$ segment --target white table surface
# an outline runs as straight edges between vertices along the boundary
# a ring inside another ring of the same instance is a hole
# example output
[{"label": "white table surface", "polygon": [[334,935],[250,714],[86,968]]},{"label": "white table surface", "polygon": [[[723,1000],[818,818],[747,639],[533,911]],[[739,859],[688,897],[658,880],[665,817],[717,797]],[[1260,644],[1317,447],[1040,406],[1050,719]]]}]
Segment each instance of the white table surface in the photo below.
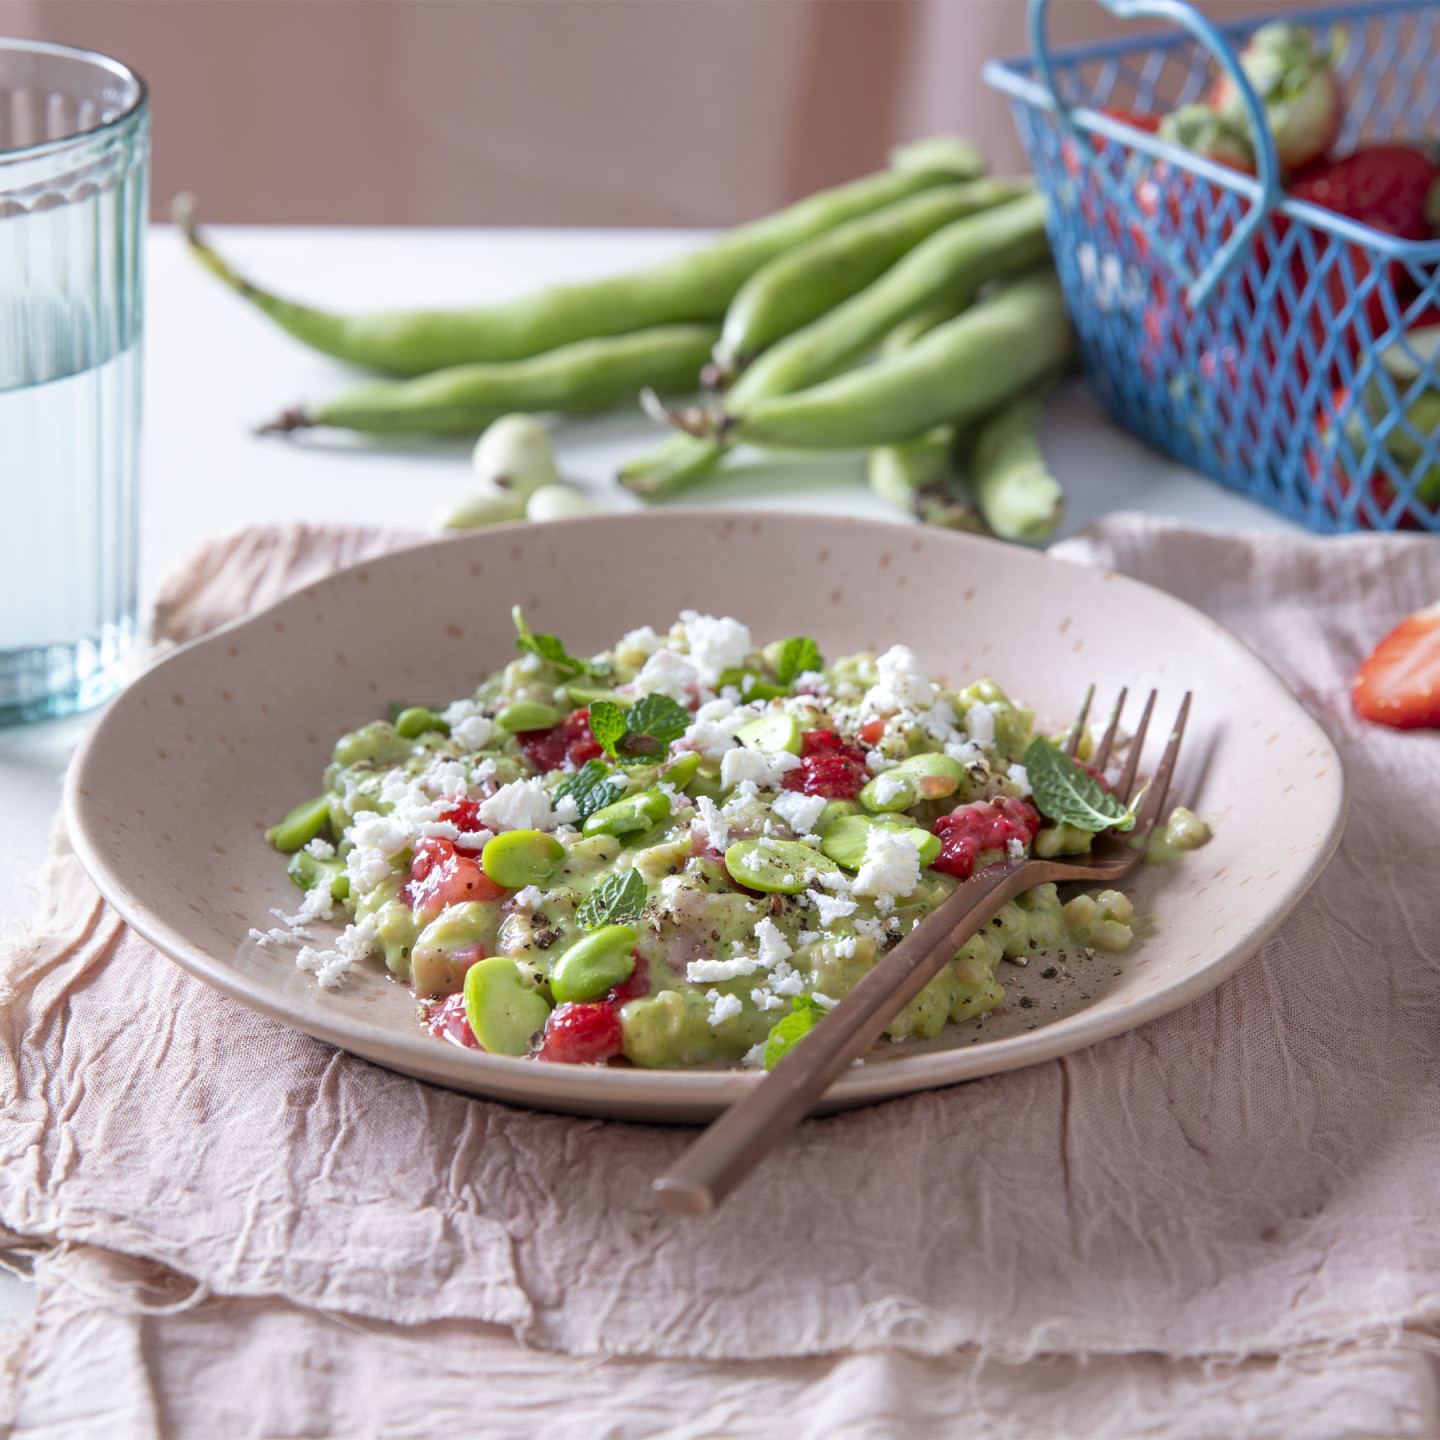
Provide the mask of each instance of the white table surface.
[{"label": "white table surface", "polygon": [[[259,522],[307,519],[402,524],[428,523],[440,507],[467,489],[469,444],[441,443],[380,448],[333,435],[290,441],[253,436],[252,428],[300,399],[327,394],[348,382],[344,368],[301,347],[191,261],[172,227],[154,227],[148,253],[141,561],[142,609],[147,612],[163,576],[204,540]],[[344,309],[455,305],[508,297],[542,284],[621,271],[678,252],[702,238],[691,232],[547,230],[221,228],[213,237],[242,273],[285,294]],[[1078,384],[1052,402],[1044,430],[1047,450],[1069,497],[1066,534],[1113,509],[1139,510],[1229,530],[1294,529],[1290,522],[1175,465],[1109,425]],[[34,878],[44,857],[68,759],[95,716],[0,731],[0,935],[19,929],[35,911]],[[827,458],[809,463],[747,467],[743,475],[686,491],[688,501],[896,518],[865,486],[858,458]],[[565,424],[555,432],[561,473],[619,509],[641,507],[612,480],[615,467],[661,432],[637,413]],[[0,1273],[0,1318],[25,1308],[24,1290]]]}]

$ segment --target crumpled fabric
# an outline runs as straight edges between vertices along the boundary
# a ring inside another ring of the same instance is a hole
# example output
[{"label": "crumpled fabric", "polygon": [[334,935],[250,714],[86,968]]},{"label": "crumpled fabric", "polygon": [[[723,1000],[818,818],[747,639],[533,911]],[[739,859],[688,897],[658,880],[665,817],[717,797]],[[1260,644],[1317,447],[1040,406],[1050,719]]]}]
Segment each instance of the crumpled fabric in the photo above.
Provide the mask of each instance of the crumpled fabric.
[{"label": "crumpled fabric", "polygon": [[[430,1327],[496,1325],[548,1353],[549,1377],[587,1373],[574,1357],[659,1357],[668,1364],[742,1362],[765,1385],[815,1383],[866,1401],[833,1412],[835,1434],[875,1409],[894,1429],[925,1424],[878,1399],[922,1375],[959,1404],[970,1376],[1023,1374],[1012,1363],[1043,1356],[1077,1393],[1109,1355],[1132,1402],[1055,1429],[1127,1433],[1261,1433],[1218,1408],[1208,1431],[1180,1408],[1238,1403],[1246,1385],[1211,1383],[1220,1363],[1251,1379],[1258,1416],[1317,1355],[1341,1356],[1312,1374],[1358,1395],[1396,1366],[1385,1409],[1330,1408],[1327,1433],[1422,1433],[1435,1417],[1429,1331],[1440,1311],[1440,1110],[1436,1056],[1440,1046],[1440,735],[1376,730],[1350,713],[1348,680],[1375,640],[1406,613],[1440,596],[1440,547],[1421,537],[1234,537],[1123,515],[1055,548],[1061,559],[1124,570],[1190,600],[1255,647],[1337,740],[1351,784],[1351,814],[1336,858],[1269,945],[1218,990],[1165,1019],[1055,1062],[807,1124],[709,1220],[677,1219],[649,1209],[648,1181],[689,1142],[688,1131],[531,1113],[445,1092],[387,1072],[261,1017],[193,981],[120,923],[64,849],[54,858],[45,912],[0,965],[1,1224],[35,1244],[159,1264],[196,1290],[193,1307],[165,1321],[182,1351],[210,1306],[254,1316],[255,1357],[284,1350],[280,1336],[357,1325],[401,1351]],[[326,569],[411,537],[285,526],[210,549],[166,590],[165,633],[185,638]],[[1049,1433],[1012,1386],[991,1378],[999,1409],[989,1433]],[[58,1336],[86,1325],[59,1279],[42,1305]],[[136,1364],[168,1395],[154,1346],[138,1345]],[[274,1419],[274,1434],[310,1425],[296,1413]]]}]

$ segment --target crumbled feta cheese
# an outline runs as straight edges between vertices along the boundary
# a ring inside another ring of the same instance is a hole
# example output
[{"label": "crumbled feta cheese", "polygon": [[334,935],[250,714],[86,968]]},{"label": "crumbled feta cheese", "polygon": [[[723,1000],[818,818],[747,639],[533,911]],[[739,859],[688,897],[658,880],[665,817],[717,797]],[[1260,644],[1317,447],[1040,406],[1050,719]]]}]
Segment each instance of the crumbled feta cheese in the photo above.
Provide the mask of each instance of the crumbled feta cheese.
[{"label": "crumbled feta cheese", "polygon": [[556,823],[549,795],[539,778],[514,781],[502,787],[478,807],[478,816],[489,826],[500,828],[550,830]]},{"label": "crumbled feta cheese", "polygon": [[873,918],[857,915],[851,922],[859,935],[875,940],[878,944],[883,942],[884,934],[884,925],[882,921]]},{"label": "crumbled feta cheese", "polygon": [[487,829],[482,829],[474,831],[461,832],[456,831],[454,839],[456,846],[480,852],[493,837],[493,832]]},{"label": "crumbled feta cheese", "polygon": [[616,651],[635,652],[648,658],[661,647],[662,640],[651,626],[646,625],[627,632],[616,647]]},{"label": "crumbled feta cheese", "polygon": [[837,920],[854,914],[857,908],[855,901],[844,897],[833,897],[821,894],[815,894],[815,903],[818,908],[821,926],[827,928]]},{"label": "crumbled feta cheese", "polygon": [[794,681],[794,688],[797,694],[806,694],[824,698],[828,694],[828,688],[823,671],[804,671]]},{"label": "crumbled feta cheese", "polygon": [[1023,859],[1026,854],[1025,845],[1020,841],[1018,837],[1011,837],[1007,842],[1007,852],[1010,857],[1016,859]]},{"label": "crumbled feta cheese", "polygon": [[866,766],[872,775],[879,774],[896,766],[899,762],[887,756],[878,749],[870,749],[866,755]]},{"label": "crumbled feta cheese", "polygon": [[374,916],[366,916],[361,920],[347,926],[336,941],[336,947],[339,952],[351,961],[358,963],[374,952],[377,947],[377,924]]},{"label": "crumbled feta cheese", "polygon": [[681,612],[679,620],[691,661],[698,671],[703,684],[713,684],[725,670],[741,667],[754,648],[750,630],[744,625],[731,617],[718,618],[691,610]]},{"label": "crumbled feta cheese", "polygon": [[736,819],[744,816],[747,806],[758,797],[758,788],[753,781],[744,780],[736,787],[734,792],[722,808],[722,812],[727,818]]},{"label": "crumbled feta cheese", "polygon": [[804,992],[804,977],[786,965],[787,974],[779,974],[780,967],[777,967],[777,972],[772,978],[771,988],[777,996],[792,997]]},{"label": "crumbled feta cheese", "polygon": [[773,968],[779,963],[789,959],[793,951],[772,919],[765,917],[755,927],[754,933],[758,944],[758,963],[765,968]]},{"label": "crumbled feta cheese", "polygon": [[813,943],[822,938],[820,931],[806,929],[801,931],[797,937],[799,945],[802,947]]},{"label": "crumbled feta cheese", "polygon": [[783,1007],[784,1001],[767,987],[758,987],[751,990],[750,994],[752,999],[760,1010],[765,1011]]},{"label": "crumbled feta cheese", "polygon": [[784,775],[801,765],[799,757],[786,752],[770,753],[738,747],[725,752],[721,765],[721,786],[726,790],[748,780],[760,789],[774,790],[780,788]]},{"label": "crumbled feta cheese", "polygon": [[739,998],[733,995],[711,992],[708,1021],[713,1027],[741,1013],[743,1006]]},{"label": "crumbled feta cheese", "polygon": [[917,716],[919,726],[933,742],[944,745],[956,737],[955,712],[949,700],[941,696]]},{"label": "crumbled feta cheese", "polygon": [[854,887],[850,877],[840,870],[821,872],[816,876],[819,882],[824,888],[847,894],[853,892]]},{"label": "crumbled feta cheese", "polygon": [[661,648],[649,657],[633,682],[635,693],[641,695],[654,693],[663,694],[682,703],[688,699],[687,689],[699,684],[699,672],[689,660],[668,648]]},{"label": "crumbled feta cheese", "polygon": [[820,993],[816,993],[811,997],[826,1010],[832,1009],[839,1003],[836,999]]},{"label": "crumbled feta cheese", "polygon": [[962,741],[953,741],[945,745],[945,753],[947,757],[968,768],[977,765],[984,767],[988,770],[988,765],[983,751],[975,742],[967,739]]},{"label": "crumbled feta cheese", "polygon": [[903,778],[888,774],[881,774],[875,782],[875,793],[877,802],[883,807],[892,801],[909,795],[909,786]]},{"label": "crumbled feta cheese", "polygon": [[920,869],[918,849],[904,834],[891,829],[875,826],[867,834],[865,860],[855,878],[854,893],[874,897],[877,902],[910,895],[919,883]]},{"label": "crumbled feta cheese", "polygon": [[692,983],[716,983],[751,975],[757,968],[757,962],[752,956],[740,955],[728,960],[698,960],[689,962],[686,969],[686,978]]},{"label": "crumbled feta cheese", "polygon": [[[704,758],[719,759],[739,744],[734,734],[747,717],[744,711],[731,706],[721,717],[713,719],[698,718],[686,730],[676,744],[678,749],[696,751]],[[701,711],[713,710],[715,705],[723,705],[729,702],[719,701],[701,707]]]},{"label": "crumbled feta cheese", "polygon": [[903,709],[928,710],[934,702],[935,690],[914,652],[904,645],[894,645],[877,660],[878,680],[866,694],[862,707],[865,713],[873,715],[891,715]]},{"label": "crumbled feta cheese", "polygon": [[798,835],[810,834],[825,808],[828,800],[823,796],[807,795],[797,791],[783,791],[772,804],[771,809]]},{"label": "crumbled feta cheese", "polygon": [[853,958],[859,944],[856,936],[848,936],[837,939],[832,942],[834,952],[838,958]]},{"label": "crumbled feta cheese", "polygon": [[319,859],[329,859],[335,855],[335,847],[329,842],[317,836],[307,843],[304,848],[306,852]]},{"label": "crumbled feta cheese", "polygon": [[705,835],[711,847],[718,851],[724,852],[728,844],[730,828],[714,801],[708,797],[703,796],[696,798],[697,823]]},{"label": "crumbled feta cheese", "polygon": [[452,733],[457,726],[478,713],[480,708],[474,700],[468,698],[454,701],[443,710],[440,717],[450,726]]},{"label": "crumbled feta cheese", "polygon": [[742,1067],[749,1069],[765,1069],[764,1054],[767,1042],[762,1040],[748,1050],[742,1058]]},{"label": "crumbled feta cheese", "polygon": [[307,945],[302,947],[296,955],[295,964],[301,969],[314,974],[317,981],[324,988],[335,989],[340,987],[343,977],[351,969],[351,960],[334,950],[318,951]]},{"label": "crumbled feta cheese", "polygon": [[972,704],[966,715],[966,728],[970,739],[976,744],[982,747],[993,747],[996,737],[994,708],[982,701]]},{"label": "crumbled feta cheese", "polygon": [[[1018,787],[1021,797],[1029,796],[1032,792],[1026,767],[1017,762],[1012,762],[1009,767],[1008,777],[1011,782]],[[1110,770],[1106,772],[1107,783],[1115,783],[1119,780],[1118,766],[1110,767],[1115,773],[1112,781]]]},{"label": "crumbled feta cheese", "polygon": [[529,885],[516,892],[512,899],[516,906],[529,910],[533,910],[544,902],[545,895],[537,886]]},{"label": "crumbled feta cheese", "polygon": [[495,726],[491,720],[481,715],[471,715],[451,727],[451,736],[467,751],[479,750],[489,742],[495,733]]}]

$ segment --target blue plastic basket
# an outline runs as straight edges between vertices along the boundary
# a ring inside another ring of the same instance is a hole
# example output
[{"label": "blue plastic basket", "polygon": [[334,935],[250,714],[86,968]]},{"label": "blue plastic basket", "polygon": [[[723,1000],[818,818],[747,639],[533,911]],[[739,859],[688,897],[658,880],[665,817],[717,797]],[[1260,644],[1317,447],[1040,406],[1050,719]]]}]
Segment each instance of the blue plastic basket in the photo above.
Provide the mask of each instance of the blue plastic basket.
[{"label": "blue plastic basket", "polygon": [[[1126,428],[1212,478],[1319,531],[1440,529],[1440,367],[1433,347],[1408,340],[1405,333],[1440,320],[1440,242],[1399,240],[1309,203],[1287,198],[1262,110],[1234,57],[1250,33],[1269,17],[1337,33],[1344,50],[1337,68],[1348,106],[1336,153],[1363,142],[1403,141],[1440,133],[1440,3],[1406,0],[1253,18],[1217,27],[1181,0],[1098,0],[1119,17],[1163,18],[1174,29],[1123,40],[1050,52],[1044,42],[1048,0],[1029,0],[1033,57],[989,62],[985,79],[1011,96],[1017,127],[1049,203],[1049,235],[1086,368],[1107,410]],[[1203,97],[1223,69],[1237,79],[1250,110],[1258,176],[1243,175],[1152,136],[1103,110],[1160,114]]]}]

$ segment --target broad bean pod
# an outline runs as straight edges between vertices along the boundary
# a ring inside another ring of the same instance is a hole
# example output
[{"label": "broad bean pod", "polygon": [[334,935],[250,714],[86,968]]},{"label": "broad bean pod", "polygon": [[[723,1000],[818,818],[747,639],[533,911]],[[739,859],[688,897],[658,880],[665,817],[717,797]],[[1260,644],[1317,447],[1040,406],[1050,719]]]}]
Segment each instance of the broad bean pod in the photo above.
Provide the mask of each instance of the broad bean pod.
[{"label": "broad bean pod", "polygon": [[[913,248],[872,284],[810,324],[782,339],[745,370],[726,395],[726,408],[741,413],[752,403],[797,392],[828,378],[883,341],[894,328],[921,312],[965,309],[984,283],[1029,269],[1048,257],[1043,198],[1033,194],[951,223]],[[711,470],[733,436],[699,435],[690,446],[673,444],[663,454],[641,457],[620,471],[619,481],[634,492],[651,498],[670,493]]]},{"label": "broad bean pod", "polygon": [[984,162],[974,148],[958,141],[902,155],[894,167],[811,196],[761,220],[733,229],[701,249],[626,275],[547,289],[509,301],[470,309],[342,315],[294,302],[260,288],[236,272],[199,233],[191,207],[182,203],[175,210],[193,254],[204,266],[296,338],[318,351],[391,375],[412,376],[459,365],[524,359],[583,339],[617,335],[667,324],[719,320],[741,285],[767,261],[827,230],[923,190],[982,174]]},{"label": "broad bean pod", "polygon": [[947,421],[962,423],[990,412],[1061,365],[1073,351],[1073,337],[1053,269],[1010,282],[1001,291],[940,326],[903,351],[800,392],[769,397],[719,414],[713,421],[725,443],[743,442],[781,448],[818,449],[866,448],[906,440]]},{"label": "broad bean pod", "polygon": [[1044,395],[1039,391],[1021,396],[985,420],[978,429],[971,460],[972,478],[981,514],[993,532],[1000,538],[1034,544],[1042,543],[1052,537],[1063,518],[1065,498],[1062,487],[1049,468],[1038,438]]},{"label": "broad bean pod", "polygon": [[584,413],[631,400],[636,392],[647,387],[668,392],[693,391],[714,342],[718,327],[700,324],[664,326],[615,337],[581,341],[526,360],[459,366],[407,381],[376,381],[351,389],[327,401],[287,412],[263,429],[272,434],[313,426],[329,426],[375,434],[475,435],[500,416],[513,411]]},{"label": "broad bean pod", "polygon": [[1022,197],[1034,187],[1028,180],[984,179],[927,190],[834,228],[776,257],[756,271],[741,287],[727,310],[713,365],[706,371],[706,383],[722,389],[760,352],[872,283],[902,256],[939,229],[959,219]]}]

